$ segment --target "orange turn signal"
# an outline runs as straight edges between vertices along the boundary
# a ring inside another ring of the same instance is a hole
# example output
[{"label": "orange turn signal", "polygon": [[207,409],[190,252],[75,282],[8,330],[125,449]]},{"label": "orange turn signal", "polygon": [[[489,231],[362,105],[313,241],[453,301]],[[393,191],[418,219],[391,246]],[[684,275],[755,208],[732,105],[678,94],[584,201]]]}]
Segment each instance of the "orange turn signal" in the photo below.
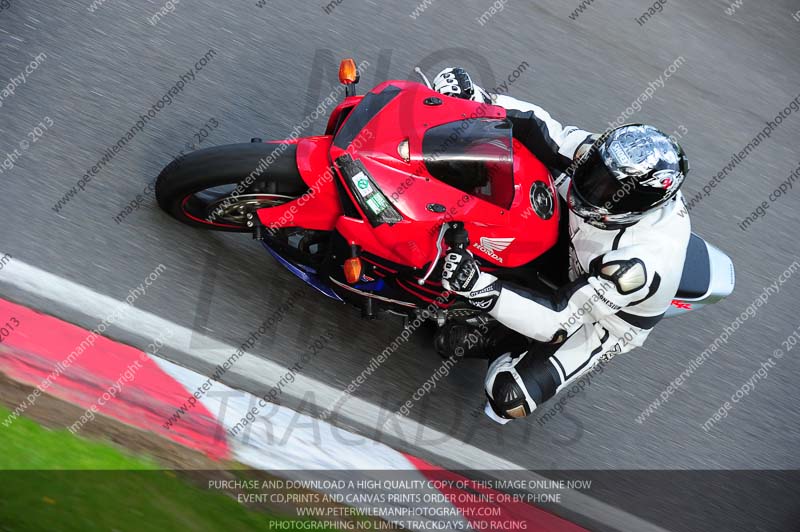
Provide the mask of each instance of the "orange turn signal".
[{"label": "orange turn signal", "polygon": [[362,264],[359,257],[352,257],[345,260],[344,265],[344,271],[345,277],[348,283],[353,284],[359,281],[361,277],[362,269]]},{"label": "orange turn signal", "polygon": [[339,71],[339,79],[341,83],[346,85],[356,83],[358,80],[358,74],[355,62],[352,58],[341,60]]}]

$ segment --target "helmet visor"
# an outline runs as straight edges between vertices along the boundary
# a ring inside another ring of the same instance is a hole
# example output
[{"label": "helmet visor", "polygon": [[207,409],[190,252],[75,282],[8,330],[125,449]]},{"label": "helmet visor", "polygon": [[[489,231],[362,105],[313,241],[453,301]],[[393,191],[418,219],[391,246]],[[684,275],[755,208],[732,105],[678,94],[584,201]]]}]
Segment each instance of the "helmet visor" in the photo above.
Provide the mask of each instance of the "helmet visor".
[{"label": "helmet visor", "polygon": [[627,200],[629,196],[628,192],[633,191],[633,186],[625,187],[608,169],[602,159],[598,150],[594,150],[592,154],[576,169],[572,179],[572,185],[583,202],[591,206],[605,211],[609,213],[621,213],[636,210]]}]

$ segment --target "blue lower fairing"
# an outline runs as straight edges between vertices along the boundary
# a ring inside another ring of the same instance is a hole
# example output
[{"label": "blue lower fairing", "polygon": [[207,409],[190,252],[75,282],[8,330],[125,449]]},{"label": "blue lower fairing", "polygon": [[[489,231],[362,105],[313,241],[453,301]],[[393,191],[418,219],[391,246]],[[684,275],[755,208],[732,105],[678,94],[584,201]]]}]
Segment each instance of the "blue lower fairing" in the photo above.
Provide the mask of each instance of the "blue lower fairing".
[{"label": "blue lower fairing", "polygon": [[282,256],[270,247],[267,243],[262,241],[262,243],[267,251],[282,265],[293,274],[318,291],[327,296],[338,301],[343,302],[343,300],[328,284],[317,277],[313,270],[307,271],[299,267]]}]

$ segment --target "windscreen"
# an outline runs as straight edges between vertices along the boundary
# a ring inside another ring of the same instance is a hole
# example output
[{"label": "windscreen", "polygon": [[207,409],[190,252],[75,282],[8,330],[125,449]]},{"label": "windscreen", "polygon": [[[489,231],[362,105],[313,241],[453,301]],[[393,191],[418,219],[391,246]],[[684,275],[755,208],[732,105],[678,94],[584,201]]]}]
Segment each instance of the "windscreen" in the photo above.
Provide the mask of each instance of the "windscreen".
[{"label": "windscreen", "polygon": [[482,198],[504,208],[508,208],[513,200],[513,162],[511,124],[507,120],[487,119],[466,119],[430,128],[426,133],[423,140],[423,156],[427,170],[433,177],[465,192]]}]

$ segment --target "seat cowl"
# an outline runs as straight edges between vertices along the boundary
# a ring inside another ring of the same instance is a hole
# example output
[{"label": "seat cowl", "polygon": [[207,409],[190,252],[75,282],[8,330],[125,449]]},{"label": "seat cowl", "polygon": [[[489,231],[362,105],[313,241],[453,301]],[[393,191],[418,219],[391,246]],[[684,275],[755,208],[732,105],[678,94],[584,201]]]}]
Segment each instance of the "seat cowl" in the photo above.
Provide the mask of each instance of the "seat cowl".
[{"label": "seat cowl", "polygon": [[732,260],[724,252],[693,234],[691,238],[683,273],[678,292],[664,317],[673,317],[717,302],[729,296],[733,291],[735,284],[735,270]]},{"label": "seat cowl", "polygon": [[683,270],[678,290],[676,294],[676,298],[694,300],[702,298],[707,295],[711,287],[711,260],[707,243],[700,237],[693,233],[688,244],[687,252]]}]

